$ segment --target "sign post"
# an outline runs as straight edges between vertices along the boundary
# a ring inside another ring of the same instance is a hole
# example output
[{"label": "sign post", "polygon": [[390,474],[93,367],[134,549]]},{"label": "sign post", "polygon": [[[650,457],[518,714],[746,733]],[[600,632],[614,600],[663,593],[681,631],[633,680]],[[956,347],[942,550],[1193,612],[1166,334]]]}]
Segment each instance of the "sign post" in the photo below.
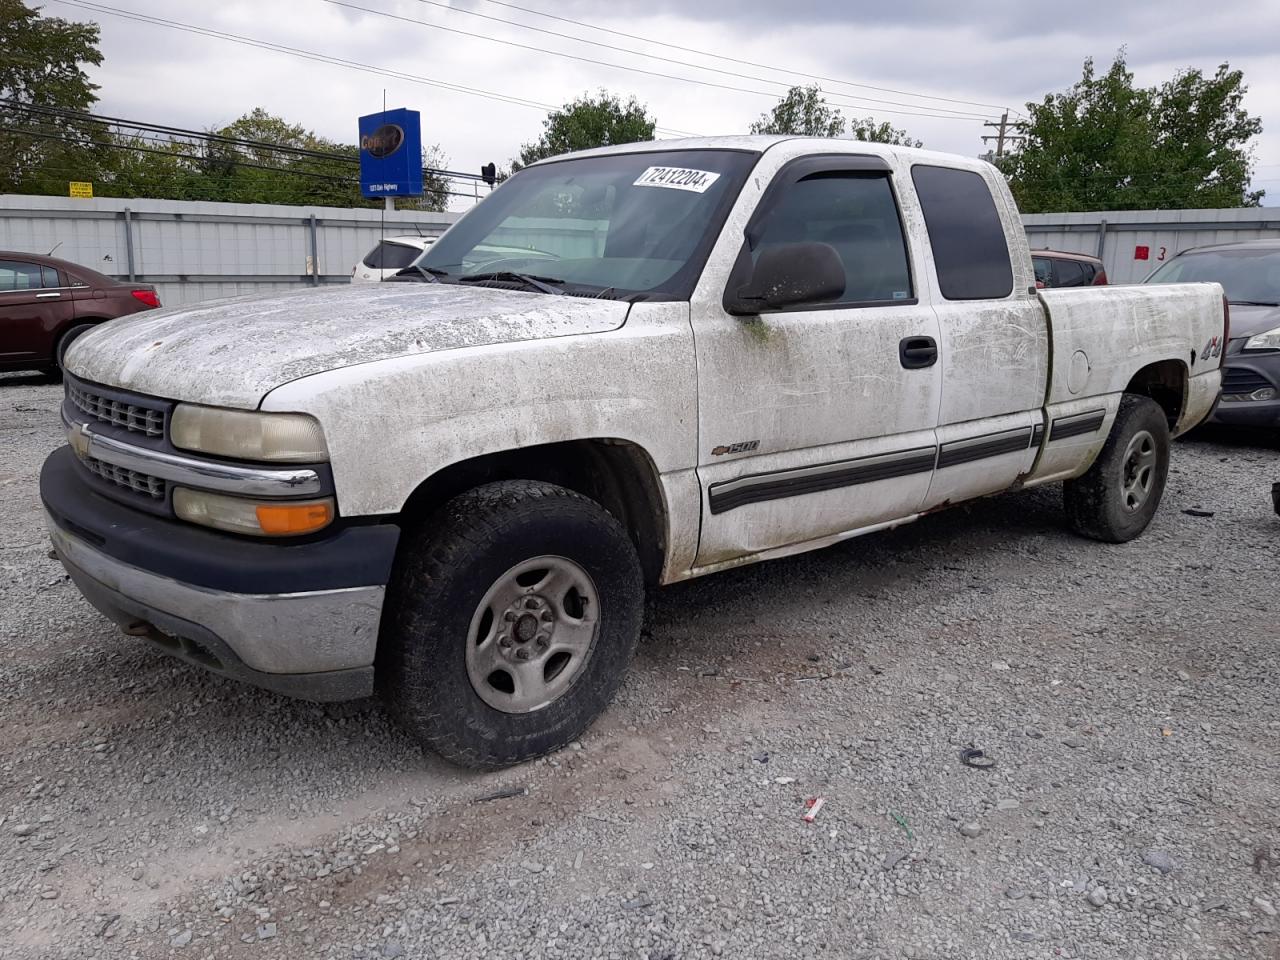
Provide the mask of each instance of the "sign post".
[{"label": "sign post", "polygon": [[423,195],[423,177],[420,120],[420,112],[401,108],[359,117],[360,181],[362,195],[369,199],[384,198],[388,203],[398,196],[412,197]]}]

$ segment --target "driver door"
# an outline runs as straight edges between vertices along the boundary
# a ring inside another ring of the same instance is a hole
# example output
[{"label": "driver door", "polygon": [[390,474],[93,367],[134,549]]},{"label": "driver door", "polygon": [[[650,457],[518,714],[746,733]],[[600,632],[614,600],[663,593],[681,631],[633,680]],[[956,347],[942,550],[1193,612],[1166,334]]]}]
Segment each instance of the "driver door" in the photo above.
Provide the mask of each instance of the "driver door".
[{"label": "driver door", "polygon": [[[903,226],[902,201],[915,203],[910,191],[897,192],[890,163],[877,156],[835,154],[776,160],[772,179],[757,168],[739,202],[755,210],[743,231],[742,219],[732,216],[691,303],[699,382],[699,475],[703,499],[703,520],[696,566],[704,567],[844,536],[913,515],[924,501],[934,472],[942,374],[937,359],[939,324],[918,280],[921,258]],[[723,290],[707,284],[709,276],[726,276],[724,265],[736,260],[735,280],[768,245],[815,241],[831,245],[846,270],[845,294],[834,301],[802,305],[748,317],[732,316],[723,309]]]}]

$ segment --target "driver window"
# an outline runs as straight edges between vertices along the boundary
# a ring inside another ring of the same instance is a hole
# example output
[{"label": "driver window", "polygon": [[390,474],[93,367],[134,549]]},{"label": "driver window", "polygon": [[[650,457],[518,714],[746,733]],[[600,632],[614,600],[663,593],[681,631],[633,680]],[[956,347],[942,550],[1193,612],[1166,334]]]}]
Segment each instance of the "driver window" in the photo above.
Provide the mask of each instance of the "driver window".
[{"label": "driver window", "polygon": [[913,296],[906,246],[895,198],[886,175],[844,171],[812,174],[789,186],[764,217],[752,256],[756,259],[765,246],[810,241],[826,243],[835,249],[844,267],[846,278],[845,293],[836,303],[891,303],[911,300]]}]

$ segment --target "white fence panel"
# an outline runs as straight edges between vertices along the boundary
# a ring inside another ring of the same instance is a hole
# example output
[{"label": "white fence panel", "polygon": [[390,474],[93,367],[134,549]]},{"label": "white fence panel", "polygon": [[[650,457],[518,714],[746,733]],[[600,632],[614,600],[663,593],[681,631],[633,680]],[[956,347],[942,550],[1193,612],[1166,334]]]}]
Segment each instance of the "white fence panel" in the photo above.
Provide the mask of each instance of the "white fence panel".
[{"label": "white fence panel", "polygon": [[[54,254],[113,276],[156,284],[165,304],[190,303],[209,298],[349,281],[351,269],[383,235],[410,234],[438,236],[462,215],[453,213],[151,200],[93,199],[0,195],[0,250]],[[1280,208],[1218,210],[1078,212],[1022,216],[1032,249],[1054,249],[1101,255],[1112,283],[1139,282],[1162,261],[1189,247],[1212,243],[1280,236]],[[511,218],[495,237],[495,242],[570,257],[598,255],[603,249],[608,225],[601,221],[552,221],[536,218]]]}]

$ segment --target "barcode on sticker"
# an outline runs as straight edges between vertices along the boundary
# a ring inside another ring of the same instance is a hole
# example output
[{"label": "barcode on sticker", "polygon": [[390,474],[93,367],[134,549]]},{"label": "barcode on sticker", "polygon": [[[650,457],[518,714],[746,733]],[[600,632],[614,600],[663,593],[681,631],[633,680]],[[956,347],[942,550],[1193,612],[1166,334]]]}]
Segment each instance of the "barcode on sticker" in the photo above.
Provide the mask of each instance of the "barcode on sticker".
[{"label": "barcode on sticker", "polygon": [[720,173],[685,168],[654,166],[646,169],[634,182],[634,186],[660,187],[683,190],[702,194],[720,178]]}]

